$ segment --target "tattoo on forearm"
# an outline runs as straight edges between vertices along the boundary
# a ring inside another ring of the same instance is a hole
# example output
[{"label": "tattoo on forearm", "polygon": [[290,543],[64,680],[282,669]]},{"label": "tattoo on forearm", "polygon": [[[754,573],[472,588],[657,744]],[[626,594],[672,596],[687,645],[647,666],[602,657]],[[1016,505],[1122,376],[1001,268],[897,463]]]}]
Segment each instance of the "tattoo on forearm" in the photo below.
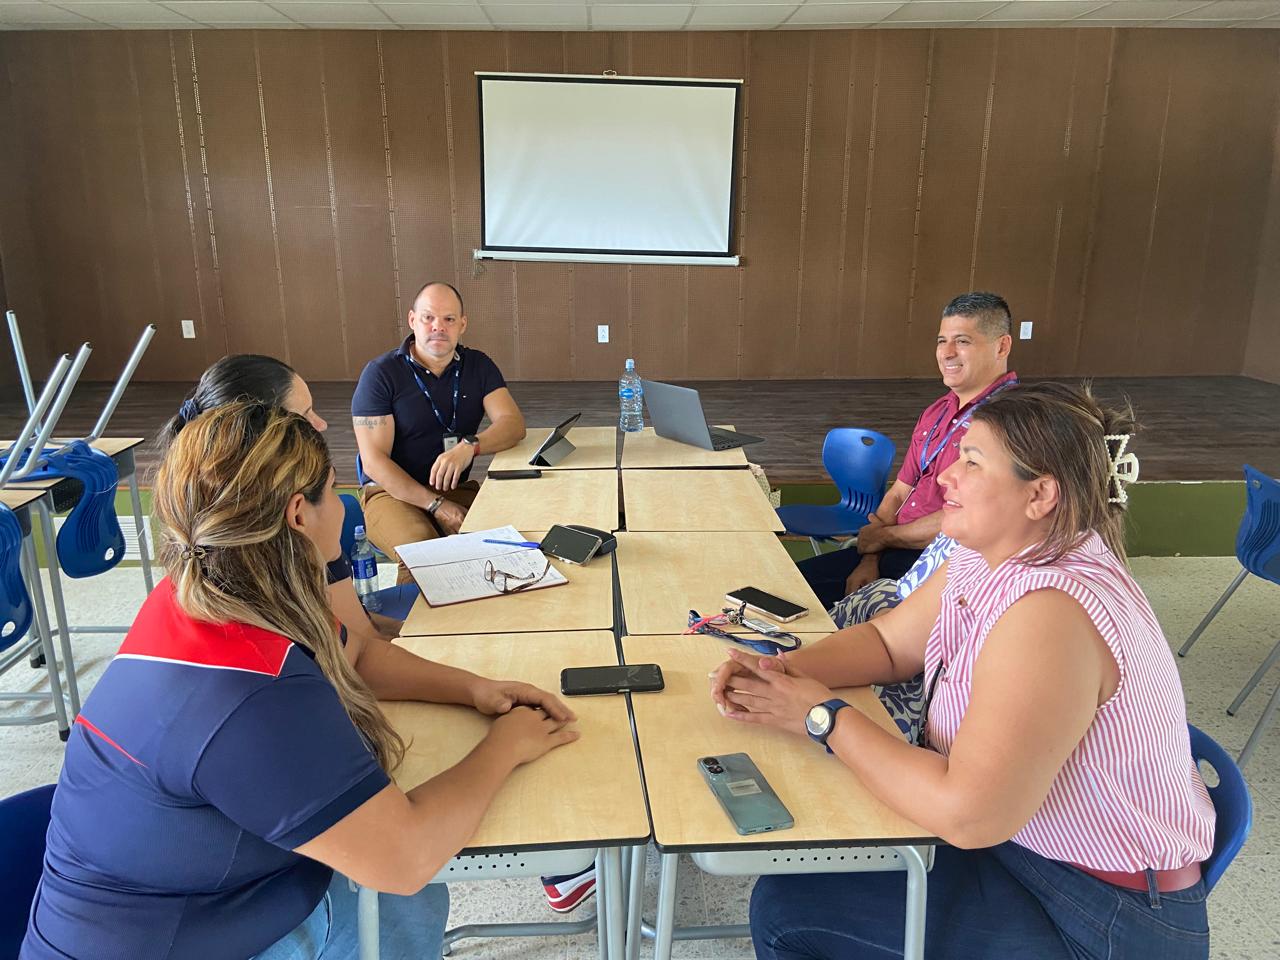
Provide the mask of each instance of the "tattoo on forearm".
[{"label": "tattoo on forearm", "polygon": [[376,428],[382,426],[386,419],[385,415],[375,417],[353,417],[352,420],[354,428]]}]

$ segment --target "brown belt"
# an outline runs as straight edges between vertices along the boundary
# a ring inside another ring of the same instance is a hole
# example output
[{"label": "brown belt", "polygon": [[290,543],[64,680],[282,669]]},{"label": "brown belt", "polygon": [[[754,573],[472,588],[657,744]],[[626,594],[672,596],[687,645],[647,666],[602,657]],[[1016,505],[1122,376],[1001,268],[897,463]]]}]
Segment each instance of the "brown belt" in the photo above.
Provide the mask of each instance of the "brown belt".
[{"label": "brown belt", "polygon": [[[1201,866],[1198,862],[1176,869],[1154,871],[1157,892],[1166,893],[1176,892],[1191,887],[1201,879]],[[1142,892],[1148,891],[1148,879],[1147,872],[1124,872],[1100,870],[1072,864],[1081,871],[1107,883],[1127,889]]]}]

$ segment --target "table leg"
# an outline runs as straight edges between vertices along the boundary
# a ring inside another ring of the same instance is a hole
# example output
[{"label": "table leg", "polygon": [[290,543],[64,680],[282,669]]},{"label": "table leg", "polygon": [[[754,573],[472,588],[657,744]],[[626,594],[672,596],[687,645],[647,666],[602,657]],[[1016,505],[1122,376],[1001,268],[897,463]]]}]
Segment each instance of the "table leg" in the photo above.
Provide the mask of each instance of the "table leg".
[{"label": "table leg", "polygon": [[358,915],[358,948],[359,960],[379,960],[379,912],[378,891],[361,885],[357,892]]},{"label": "table leg", "polygon": [[154,583],[150,555],[146,540],[143,512],[136,472],[136,467],[133,462],[132,452],[130,451],[129,460],[130,470],[127,480],[129,488],[135,522],[140,558],[145,586],[149,594],[154,588]]},{"label": "table leg", "polygon": [[923,857],[915,846],[902,846],[893,848],[905,862],[907,873],[906,908],[904,939],[904,960],[923,960],[924,954],[925,928],[927,896],[927,870]]},{"label": "table leg", "polygon": [[80,700],[75,666],[71,643],[69,624],[66,613],[64,595],[62,590],[60,569],[57,557],[53,517],[45,498],[36,502],[48,564],[50,583],[59,640],[63,655],[63,661],[67,676],[67,685],[73,717],[80,712]]},{"label": "table leg", "polygon": [[32,538],[28,536],[23,539],[20,563],[25,569],[33,604],[33,613],[40,638],[50,685],[50,695],[61,739],[65,741],[69,736],[69,724],[57,662],[51,635],[40,577],[40,569]]},{"label": "table leg", "polygon": [[632,848],[628,894],[626,932],[626,960],[639,960],[639,956],[642,939],[642,910],[647,849],[647,845],[642,844]]},{"label": "table leg", "polygon": [[606,912],[608,916],[606,927],[608,960],[623,960],[625,945],[625,929],[622,871],[621,866],[621,849],[615,846],[603,849],[605,873],[605,901],[597,904],[597,909]]},{"label": "table leg", "polygon": [[598,956],[599,960],[610,960],[608,953],[609,934],[608,927],[608,911],[605,900],[608,892],[608,886],[605,876],[605,869],[606,847],[598,850],[596,858],[596,911]]},{"label": "table leg", "polygon": [[678,861],[678,854],[660,854],[660,873],[654,943],[654,960],[670,960],[672,946]]}]

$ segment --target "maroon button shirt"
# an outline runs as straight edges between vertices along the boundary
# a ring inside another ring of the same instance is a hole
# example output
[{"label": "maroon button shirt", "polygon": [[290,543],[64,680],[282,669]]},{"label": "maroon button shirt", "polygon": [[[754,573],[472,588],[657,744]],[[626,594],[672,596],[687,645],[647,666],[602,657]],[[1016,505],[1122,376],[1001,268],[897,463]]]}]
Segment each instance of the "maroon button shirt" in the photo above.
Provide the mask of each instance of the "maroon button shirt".
[{"label": "maroon button shirt", "polygon": [[[1017,373],[1010,371],[995,381],[972,401],[962,406],[955,392],[951,391],[928,407],[917,421],[898,479],[913,488],[898,513],[897,524],[904,524],[941,510],[944,502],[943,490],[936,478],[959,458],[959,446],[967,433],[973,410],[998,390],[1018,382]],[[961,423],[950,436],[941,452],[934,453],[956,423]],[[921,458],[932,458],[925,469],[921,470]]]}]

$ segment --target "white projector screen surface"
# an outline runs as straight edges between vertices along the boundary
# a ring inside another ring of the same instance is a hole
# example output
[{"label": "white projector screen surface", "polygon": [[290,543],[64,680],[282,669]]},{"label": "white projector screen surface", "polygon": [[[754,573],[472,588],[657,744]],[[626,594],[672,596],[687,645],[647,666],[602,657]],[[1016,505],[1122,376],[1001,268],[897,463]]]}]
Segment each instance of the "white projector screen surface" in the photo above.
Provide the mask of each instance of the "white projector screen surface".
[{"label": "white projector screen surface", "polygon": [[738,82],[546,77],[479,74],[482,134],[483,226],[481,255],[490,252],[527,252],[556,260],[558,254],[599,254],[611,256],[721,257],[730,255]]}]

